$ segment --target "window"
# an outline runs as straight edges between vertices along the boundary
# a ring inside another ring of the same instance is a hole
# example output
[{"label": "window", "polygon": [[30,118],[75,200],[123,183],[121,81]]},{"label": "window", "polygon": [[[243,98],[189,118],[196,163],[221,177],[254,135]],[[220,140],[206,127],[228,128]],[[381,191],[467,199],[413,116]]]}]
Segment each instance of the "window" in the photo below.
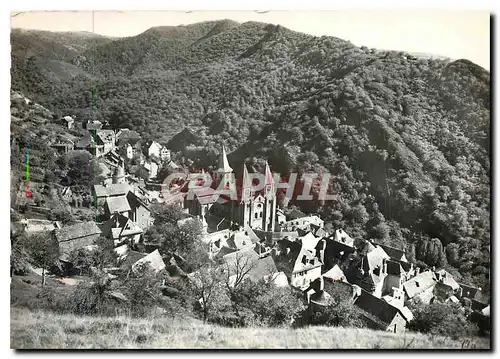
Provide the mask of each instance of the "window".
[{"label": "window", "polygon": [[262,218],[263,214],[264,213],[260,212],[260,218]]},{"label": "window", "polygon": [[258,214],[259,213],[255,212],[255,219],[258,219]]}]

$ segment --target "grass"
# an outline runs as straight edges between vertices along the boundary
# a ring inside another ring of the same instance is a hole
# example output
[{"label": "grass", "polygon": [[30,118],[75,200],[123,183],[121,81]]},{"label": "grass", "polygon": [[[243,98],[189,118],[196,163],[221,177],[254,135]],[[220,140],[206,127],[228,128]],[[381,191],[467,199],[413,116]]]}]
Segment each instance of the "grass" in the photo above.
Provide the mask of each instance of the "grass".
[{"label": "grass", "polygon": [[137,319],[122,316],[114,317],[99,317],[64,315],[43,311],[33,311],[23,308],[11,307],[11,349],[118,349],[141,348],[149,349],[176,348],[208,348],[317,349],[490,349],[489,339],[483,338],[469,338],[461,341],[443,337],[430,336],[418,333],[397,334],[364,329],[333,327],[310,327],[298,329],[282,328],[226,328],[203,323],[193,318],[175,318],[163,316],[153,316]]}]

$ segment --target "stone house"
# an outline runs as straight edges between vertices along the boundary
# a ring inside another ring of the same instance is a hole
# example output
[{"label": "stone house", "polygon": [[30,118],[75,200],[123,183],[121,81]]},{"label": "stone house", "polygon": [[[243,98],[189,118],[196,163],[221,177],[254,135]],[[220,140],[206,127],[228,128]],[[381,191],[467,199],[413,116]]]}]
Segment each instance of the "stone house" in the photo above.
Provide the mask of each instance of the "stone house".
[{"label": "stone house", "polygon": [[320,260],[323,264],[323,270],[328,271],[336,265],[342,266],[350,264],[349,257],[357,250],[353,247],[349,246],[349,245],[335,240],[331,238],[324,238],[319,240],[315,248],[316,255]]},{"label": "stone house", "polygon": [[106,198],[104,207],[106,218],[111,218],[115,214],[119,214],[128,218],[130,214],[131,210],[129,203],[126,196],[122,195],[123,196],[108,197]]},{"label": "stone house", "polygon": [[130,186],[125,183],[121,183],[117,184],[106,185],[108,184],[100,185],[93,185],[93,195],[97,200],[97,205],[104,205],[106,198],[111,197],[123,196],[127,194],[130,190]]},{"label": "stone house", "polygon": [[102,235],[107,237],[113,239],[114,245],[119,246],[125,243],[130,244],[135,244],[139,243],[143,232],[141,228],[126,216],[122,214],[118,213],[114,213],[109,220],[104,223],[101,227]]},{"label": "stone house", "polygon": [[115,134],[113,130],[99,130],[96,132],[97,136],[97,144],[98,146],[102,146],[102,153],[105,154],[115,149],[115,145],[116,141]]},{"label": "stone house", "polygon": [[162,145],[155,141],[148,142],[150,141],[148,141],[145,147],[145,155],[147,155],[149,157],[154,156],[160,160]]},{"label": "stone house", "polygon": [[72,251],[94,245],[95,241],[100,237],[101,231],[94,221],[87,222],[77,223],[73,225],[54,230],[53,234],[59,245],[59,259],[66,262],[69,261],[69,256]]},{"label": "stone house", "polygon": [[380,246],[375,247],[368,243],[368,247],[369,249],[367,253],[355,262],[351,263],[351,264],[345,273],[348,281],[351,283],[359,285],[361,288],[379,298],[382,296],[385,286],[385,280],[387,276],[387,260],[390,258]]},{"label": "stone house", "polygon": [[423,303],[428,304],[432,303],[434,299],[434,288],[437,283],[437,280],[434,273],[428,270],[418,274],[414,277],[410,279],[402,284],[405,295],[405,303],[409,301],[413,300],[418,297]]},{"label": "stone house", "polygon": [[365,319],[370,327],[396,333],[401,333],[405,331],[407,323],[409,320],[401,310],[382,299],[375,296],[361,289],[361,294],[355,299],[354,304],[355,305],[362,310]]},{"label": "stone house", "polygon": [[310,282],[321,276],[321,268],[322,264],[315,256],[313,252],[305,248],[301,248],[296,258],[291,275],[291,279],[290,282],[293,287],[302,288],[309,286]]},{"label": "stone house", "polygon": [[335,232],[334,237],[333,239],[337,242],[341,243],[347,246],[354,248],[354,239],[353,239],[342,229],[337,229]]},{"label": "stone house", "polygon": [[319,216],[315,215],[311,215],[287,221],[280,227],[285,231],[294,231],[298,229],[306,230],[310,230],[312,225],[322,228],[324,227],[324,222]]},{"label": "stone house", "polygon": [[132,192],[128,192],[126,196],[130,207],[129,218],[137,224],[141,228],[144,230],[153,224],[153,217],[151,216],[151,212],[148,206],[142,199]]}]

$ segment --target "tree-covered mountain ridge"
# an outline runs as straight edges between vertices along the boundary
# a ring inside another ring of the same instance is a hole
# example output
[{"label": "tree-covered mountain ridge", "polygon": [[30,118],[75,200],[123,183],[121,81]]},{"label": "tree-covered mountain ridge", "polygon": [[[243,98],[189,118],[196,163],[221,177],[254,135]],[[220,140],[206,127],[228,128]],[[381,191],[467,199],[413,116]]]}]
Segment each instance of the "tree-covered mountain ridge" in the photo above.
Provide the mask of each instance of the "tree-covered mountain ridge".
[{"label": "tree-covered mountain ridge", "polygon": [[[71,56],[62,56],[60,45],[72,46],[73,38],[53,35],[50,51],[30,51],[19,45],[28,43],[13,32],[11,38],[13,53],[12,88],[27,94],[57,114],[69,114],[81,119],[92,117],[108,120],[112,126],[133,128],[146,137],[168,143],[178,149],[176,160],[187,166],[206,168],[215,164],[220,145],[224,143],[231,153],[229,158],[237,171],[244,161],[258,169],[267,158],[273,170],[283,173],[298,170],[332,174],[331,189],[339,199],[325,203],[295,203],[306,210],[318,212],[335,226],[344,228],[355,236],[374,239],[407,249],[416,260],[431,266],[447,266],[465,281],[486,282],[489,275],[490,209],[490,73],[468,60],[452,60],[416,56],[403,52],[368,49],[334,37],[316,37],[292,31],[281,26],[252,22],[240,24],[228,20],[182,26],[153,28],[136,36],[118,39],[92,38]],[[194,135],[187,141],[174,136],[187,126]],[[92,102],[92,88],[97,95]]]}]

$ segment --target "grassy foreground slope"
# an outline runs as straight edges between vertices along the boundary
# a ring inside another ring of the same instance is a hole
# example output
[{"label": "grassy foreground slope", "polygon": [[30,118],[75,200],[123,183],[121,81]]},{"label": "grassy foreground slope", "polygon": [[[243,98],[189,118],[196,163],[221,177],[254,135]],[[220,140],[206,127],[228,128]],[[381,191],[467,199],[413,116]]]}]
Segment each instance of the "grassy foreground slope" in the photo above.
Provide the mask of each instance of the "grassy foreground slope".
[{"label": "grassy foreground slope", "polygon": [[282,328],[226,328],[202,323],[194,319],[169,317],[132,319],[128,317],[80,317],[72,315],[63,315],[46,312],[34,312],[24,309],[11,307],[11,349],[69,349],[73,348],[88,349],[149,348],[250,348],[301,349],[474,349],[490,349],[490,344],[487,339],[479,338],[457,340],[414,333],[399,335],[387,332],[364,329],[333,327],[311,327],[298,329]]}]

